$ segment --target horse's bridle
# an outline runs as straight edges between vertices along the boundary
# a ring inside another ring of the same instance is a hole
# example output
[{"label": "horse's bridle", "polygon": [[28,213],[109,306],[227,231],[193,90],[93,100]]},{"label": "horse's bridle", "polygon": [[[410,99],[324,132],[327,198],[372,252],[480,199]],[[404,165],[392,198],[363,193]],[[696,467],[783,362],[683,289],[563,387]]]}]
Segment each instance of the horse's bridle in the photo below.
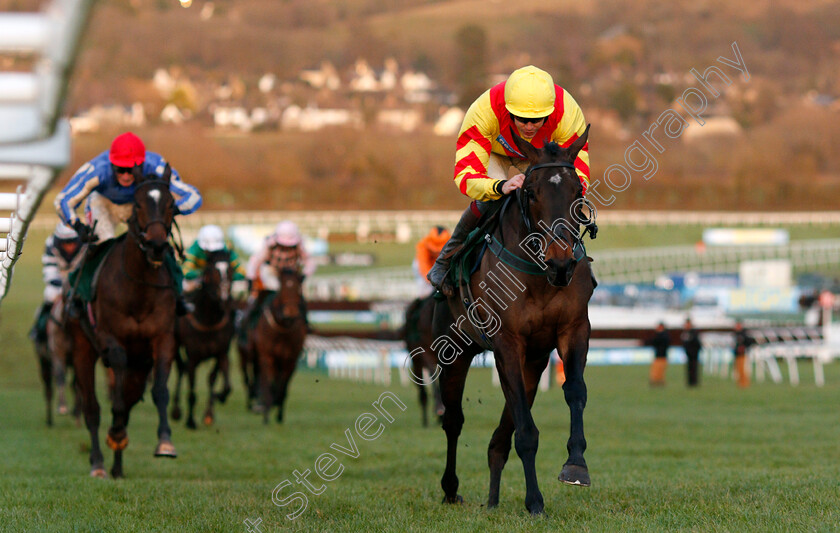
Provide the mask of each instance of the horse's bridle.
[{"label": "horse's bridle", "polygon": [[[529,192],[522,187],[516,191],[517,199],[523,219],[524,225],[529,235],[534,234],[545,235],[549,240],[548,244],[556,243],[562,247],[571,249],[575,260],[580,262],[586,255],[583,238],[588,231],[593,239],[597,233],[597,227],[596,222],[597,212],[593,204],[583,196],[580,200],[590,210],[587,219],[582,221],[575,221],[584,226],[584,230],[579,234],[570,233],[571,239],[565,236],[563,232],[555,232],[552,227],[550,235],[536,228],[531,219],[530,207],[528,206]],[[525,173],[525,181],[529,178],[533,171],[543,168],[568,168],[574,171],[576,167],[570,162],[561,161],[555,162],[541,163],[529,166]],[[558,242],[559,238],[563,243]]]},{"label": "horse's bridle", "polygon": [[[151,250],[149,247],[149,243],[144,236],[150,227],[156,224],[162,225],[168,237],[171,236],[171,228],[174,221],[174,216],[169,225],[163,216],[156,217],[149,221],[145,227],[141,228],[137,220],[136,209],[133,209],[132,216],[127,220],[128,232],[135,240],[149,262],[154,264],[157,263],[149,259]],[[149,180],[140,184],[135,191],[135,195],[144,188],[159,183],[163,183],[155,180]],[[135,208],[140,206],[135,198],[134,203]]]}]

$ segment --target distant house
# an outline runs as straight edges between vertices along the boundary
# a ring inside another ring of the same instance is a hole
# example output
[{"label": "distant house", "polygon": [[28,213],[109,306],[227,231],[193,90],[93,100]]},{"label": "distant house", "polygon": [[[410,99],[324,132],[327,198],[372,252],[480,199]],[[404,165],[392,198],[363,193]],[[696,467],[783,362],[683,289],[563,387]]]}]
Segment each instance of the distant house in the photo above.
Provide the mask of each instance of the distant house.
[{"label": "distant house", "polygon": [[379,125],[396,128],[404,132],[410,132],[416,130],[422,123],[422,115],[420,111],[411,109],[387,109],[378,112],[376,120]]},{"label": "distant house", "polygon": [[136,127],[143,126],[146,122],[145,111],[142,104],[135,103],[128,107],[116,105],[112,106],[103,106],[99,105],[92,107],[88,110],[70,119],[71,130],[75,133],[82,133],[97,132],[100,128],[109,126],[132,127]]},{"label": "distant house", "polygon": [[216,128],[226,129],[230,128],[239,129],[243,131],[250,131],[253,126],[248,112],[244,107],[238,106],[228,106],[216,105],[213,110],[213,114],[214,124]]},{"label": "distant house", "polygon": [[451,107],[442,113],[433,128],[433,132],[437,135],[442,136],[453,136],[457,135],[462,124],[465,113],[463,110],[457,107]]},{"label": "distant house", "polygon": [[304,70],[299,74],[299,78],[307,83],[315,89],[327,89],[333,91],[338,90],[341,86],[341,81],[335,68],[330,62],[322,62],[320,69],[310,70]]},{"label": "distant house", "polygon": [[683,132],[681,137],[685,142],[690,143],[702,139],[714,137],[723,137],[728,136],[733,137],[742,135],[742,129],[735,119],[730,116],[714,116],[710,117],[704,117],[705,122],[703,126],[693,122]]},{"label": "distant house", "polygon": [[362,59],[358,59],[355,64],[354,70],[354,74],[349,83],[350,90],[357,92],[375,92],[381,90],[380,84],[373,69],[368,64],[366,60]]},{"label": "distant house", "polygon": [[347,126],[359,128],[363,125],[361,112],[357,110],[343,109],[322,109],[314,107],[303,108],[293,105],[288,107],[283,111],[280,121],[282,129],[295,129],[303,131],[314,131],[333,126]]},{"label": "distant house", "polygon": [[431,91],[435,89],[436,85],[426,74],[421,72],[407,71],[400,77],[400,84],[403,90],[405,101],[409,103],[423,103],[428,102],[431,98]]}]

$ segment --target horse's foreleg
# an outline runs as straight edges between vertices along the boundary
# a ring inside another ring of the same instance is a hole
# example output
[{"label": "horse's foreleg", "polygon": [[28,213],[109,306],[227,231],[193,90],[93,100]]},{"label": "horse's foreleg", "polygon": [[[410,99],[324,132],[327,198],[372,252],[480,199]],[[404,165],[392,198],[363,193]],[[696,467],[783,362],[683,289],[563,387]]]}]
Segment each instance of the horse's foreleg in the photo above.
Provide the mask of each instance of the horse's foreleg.
[{"label": "horse's foreleg", "polygon": [[[501,475],[508,459],[511,447],[511,440],[514,430],[514,421],[506,403],[498,427],[494,432],[488,447],[488,463],[490,471],[490,484],[488,502],[488,507],[494,507],[498,506]],[[524,380],[529,407],[533,406],[538,387],[540,377],[548,362],[547,358],[528,362],[524,366]]]},{"label": "horse's foreleg", "polygon": [[228,347],[225,347],[224,352],[218,357],[220,371],[221,371],[223,382],[223,387],[222,392],[218,394],[216,399],[221,403],[224,404],[231,391],[230,374],[230,365],[228,353]]},{"label": "horse's foreleg", "polygon": [[45,344],[36,347],[39,362],[40,372],[43,384],[46,403],[46,423],[48,427],[53,425],[52,403],[53,393],[53,361]]},{"label": "horse's foreleg", "polygon": [[153,346],[153,355],[154,365],[152,370],[154,374],[154,381],[152,391],[153,400],[156,406],[159,415],[158,436],[158,444],[153,454],[157,457],[167,457],[174,458],[178,456],[174,446],[171,442],[171,429],[168,422],[167,411],[169,396],[167,382],[177,348],[173,334],[169,334],[157,339]]},{"label": "horse's foreleg", "polygon": [[68,413],[66,397],[66,366],[64,358],[55,355],[51,357],[52,369],[52,378],[55,384],[57,395],[57,409],[59,414],[64,415]]},{"label": "horse's foreleg", "polygon": [[[104,467],[104,461],[99,442],[98,433],[100,422],[100,406],[95,395],[95,369],[96,357],[95,353],[85,339],[85,342],[77,342],[73,357],[73,363],[75,370],[75,383],[86,425],[89,432],[91,443],[89,458],[91,467],[90,476],[104,478],[106,474]],[[83,337],[82,332],[77,333]]]},{"label": "horse's foreleg", "polygon": [[564,365],[566,380],[563,387],[566,402],[570,410],[570,435],[567,445],[569,456],[558,478],[562,482],[573,485],[590,486],[590,479],[587,466],[583,455],[586,448],[586,442],[584,434],[583,413],[587,400],[587,391],[583,376],[589,341],[590,328],[588,320],[585,327],[581,327],[571,335],[569,339],[562,339],[558,344],[558,353],[564,354]]},{"label": "horse's foreleg", "polygon": [[174,396],[170,415],[173,420],[180,420],[182,413],[180,407],[180,393],[184,370],[184,363],[180,353],[180,347],[176,354],[174,362],[175,362],[177,373]]},{"label": "horse's foreleg", "polygon": [[[539,442],[539,432],[531,414],[528,395],[523,373],[523,367],[520,362],[524,356],[524,347],[518,339],[500,337],[496,341],[496,363],[504,395],[514,423],[515,434],[514,441],[515,449],[522,462],[526,484],[525,506],[531,514],[541,514],[544,508],[544,500],[539,488],[536,474],[535,459]],[[543,369],[547,362],[546,358],[540,361]]]},{"label": "horse's foreleg", "polygon": [[268,425],[269,419],[269,412],[273,406],[272,387],[276,371],[272,354],[258,354],[257,368],[259,368],[260,398],[263,405],[263,423]]},{"label": "horse's foreleg", "polygon": [[197,365],[191,358],[188,363],[187,374],[188,383],[187,406],[186,427],[190,429],[196,429],[197,427],[194,417],[194,409],[196,401],[195,387],[196,373],[196,367]]},{"label": "horse's foreleg", "polygon": [[219,360],[217,359],[212,370],[208,375],[207,379],[208,389],[208,403],[203,418],[204,424],[208,426],[212,425],[214,418],[213,406],[216,397],[215,388],[215,384],[220,368]]},{"label": "horse's foreleg", "polygon": [[501,475],[504,467],[508,459],[511,447],[511,439],[514,429],[514,422],[507,405],[503,410],[499,424],[493,434],[488,447],[488,464],[490,472],[490,480],[488,502],[487,504],[490,509],[498,506]]},{"label": "horse's foreleg", "polygon": [[[148,370],[144,369],[127,369],[123,387],[123,394],[126,407],[125,423],[127,427],[130,417],[131,410],[138,402],[141,399],[146,386],[148,375]],[[112,477],[117,478],[123,477],[123,448],[114,450],[114,463],[111,471]]]},{"label": "horse's foreleg", "polygon": [[113,382],[110,386],[112,409],[112,422],[105,440],[109,448],[116,451],[124,449],[128,444],[128,440],[126,428],[127,422],[127,408],[124,395],[124,386],[127,370],[127,353],[117,340],[109,335],[103,335],[100,346],[105,346],[104,358],[113,378]]},{"label": "horse's foreleg", "polygon": [[447,453],[445,470],[441,480],[441,486],[445,494],[443,503],[459,503],[463,501],[458,492],[459,482],[456,472],[457,443],[464,423],[464,417],[462,407],[463,392],[467,375],[472,357],[462,354],[451,363],[447,365],[442,365],[442,371],[440,376],[442,400],[445,408],[442,425],[447,437]]}]

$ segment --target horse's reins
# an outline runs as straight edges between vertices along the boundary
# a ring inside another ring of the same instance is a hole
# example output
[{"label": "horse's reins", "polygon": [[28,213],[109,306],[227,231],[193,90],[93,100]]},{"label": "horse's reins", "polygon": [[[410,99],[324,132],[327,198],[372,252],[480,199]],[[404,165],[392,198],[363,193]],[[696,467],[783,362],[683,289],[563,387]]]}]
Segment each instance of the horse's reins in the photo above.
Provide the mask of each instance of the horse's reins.
[{"label": "horse's reins", "polygon": [[[146,258],[155,267],[161,266],[149,258],[150,249],[147,241],[144,237],[150,227],[156,224],[160,224],[166,231],[167,237],[172,238],[172,225],[177,225],[173,216],[172,221],[168,224],[164,217],[156,217],[149,221],[144,228],[140,228],[137,219],[135,210],[128,221],[128,233],[135,241]],[[122,260],[121,264],[123,274],[130,280],[138,284],[159,289],[174,289],[174,284],[161,284],[149,282],[136,278],[129,273],[126,268],[125,247],[122,248]],[[151,180],[141,183],[136,189],[135,194],[142,189],[160,182],[156,180]],[[183,255],[182,249],[176,248],[181,256]],[[139,204],[135,200],[135,207]]]}]

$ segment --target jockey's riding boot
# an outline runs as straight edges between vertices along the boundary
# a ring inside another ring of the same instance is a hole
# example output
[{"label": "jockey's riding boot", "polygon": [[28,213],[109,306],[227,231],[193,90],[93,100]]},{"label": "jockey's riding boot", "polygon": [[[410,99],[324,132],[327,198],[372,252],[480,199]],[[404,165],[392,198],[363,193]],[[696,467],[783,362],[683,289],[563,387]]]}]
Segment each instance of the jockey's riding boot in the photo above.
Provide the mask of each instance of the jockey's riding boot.
[{"label": "jockey's riding boot", "polygon": [[447,296],[451,296],[453,292],[453,288],[448,278],[451,255],[456,249],[462,245],[469,234],[477,225],[479,217],[475,215],[469,206],[462,215],[459,221],[453,230],[450,239],[444,246],[430,271],[426,277],[433,286]]}]

